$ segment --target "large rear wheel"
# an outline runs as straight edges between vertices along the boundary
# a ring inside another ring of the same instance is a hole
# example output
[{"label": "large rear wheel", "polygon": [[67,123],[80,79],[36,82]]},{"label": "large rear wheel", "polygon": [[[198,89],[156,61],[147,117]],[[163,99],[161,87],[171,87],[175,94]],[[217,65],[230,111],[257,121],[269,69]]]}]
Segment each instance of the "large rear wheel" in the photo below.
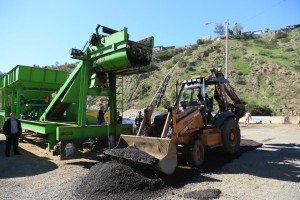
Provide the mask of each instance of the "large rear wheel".
[{"label": "large rear wheel", "polygon": [[223,144],[223,152],[232,154],[237,152],[239,150],[241,137],[240,133],[240,129],[238,124],[237,121],[232,118],[230,118],[226,120],[221,127]]},{"label": "large rear wheel", "polygon": [[194,167],[198,167],[202,165],[204,161],[204,147],[200,140],[196,139],[198,140],[191,141],[187,148],[187,161],[189,166]]}]

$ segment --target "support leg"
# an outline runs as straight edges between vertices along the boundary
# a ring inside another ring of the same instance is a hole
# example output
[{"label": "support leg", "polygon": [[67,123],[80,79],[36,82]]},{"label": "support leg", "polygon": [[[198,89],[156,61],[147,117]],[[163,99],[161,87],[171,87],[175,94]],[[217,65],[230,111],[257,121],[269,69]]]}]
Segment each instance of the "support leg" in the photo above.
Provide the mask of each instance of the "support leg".
[{"label": "support leg", "polygon": [[47,147],[49,151],[53,149],[56,143],[56,134],[54,133],[49,133],[48,136],[48,147]]}]

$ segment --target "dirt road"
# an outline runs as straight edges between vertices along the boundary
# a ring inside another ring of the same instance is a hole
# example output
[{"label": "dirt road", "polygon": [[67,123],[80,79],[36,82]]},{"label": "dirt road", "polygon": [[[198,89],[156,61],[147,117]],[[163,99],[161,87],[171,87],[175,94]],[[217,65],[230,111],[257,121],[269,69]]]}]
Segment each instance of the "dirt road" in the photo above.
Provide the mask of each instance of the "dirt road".
[{"label": "dirt road", "polygon": [[[177,183],[173,184],[173,189],[163,192],[158,199],[187,199],[188,195],[184,195],[194,191],[213,189],[220,191],[219,199],[300,199],[300,125],[269,125],[255,124],[246,126],[241,125],[242,139],[250,139],[264,144],[255,150],[243,153],[240,157],[233,160],[229,163],[223,163],[222,167],[210,171],[204,170],[192,171],[188,169],[180,169],[188,172],[189,177],[178,176]],[[30,143],[26,142],[20,144],[22,155],[18,156],[13,155],[7,159],[4,155],[4,136],[0,134],[0,199],[76,199],[72,194],[74,191],[74,184],[81,180],[81,178],[87,174],[92,166],[98,162],[98,157],[88,155],[86,158],[67,161],[60,161],[58,157],[54,157],[41,148]]]}]

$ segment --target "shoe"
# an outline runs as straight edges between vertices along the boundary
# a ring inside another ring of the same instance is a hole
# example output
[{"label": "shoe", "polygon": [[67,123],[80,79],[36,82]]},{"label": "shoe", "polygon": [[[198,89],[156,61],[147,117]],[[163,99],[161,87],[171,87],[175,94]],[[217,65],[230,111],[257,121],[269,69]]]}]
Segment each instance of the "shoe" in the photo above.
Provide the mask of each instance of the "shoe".
[{"label": "shoe", "polygon": [[21,155],[21,153],[17,152],[18,153],[14,153],[14,155]]}]

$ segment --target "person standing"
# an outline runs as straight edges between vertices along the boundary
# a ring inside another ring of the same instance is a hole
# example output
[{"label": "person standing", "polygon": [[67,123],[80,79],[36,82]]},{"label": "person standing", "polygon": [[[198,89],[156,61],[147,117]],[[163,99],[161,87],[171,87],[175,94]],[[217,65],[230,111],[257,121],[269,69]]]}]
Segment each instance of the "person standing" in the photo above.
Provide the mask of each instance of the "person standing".
[{"label": "person standing", "polygon": [[251,114],[248,112],[245,114],[245,124],[249,124],[250,120],[252,120]]},{"label": "person standing", "polygon": [[10,118],[6,120],[3,126],[3,131],[6,137],[6,147],[5,154],[8,158],[10,155],[11,147],[13,144],[13,150],[15,155],[20,155],[18,146],[19,144],[19,138],[22,133],[22,130],[20,121],[17,119],[16,118],[15,113],[10,113]]},{"label": "person standing", "polygon": [[144,117],[143,116],[141,111],[139,111],[138,114],[135,119],[136,131],[138,131],[142,121]]},{"label": "person standing", "polygon": [[122,124],[122,119],[123,121],[122,115],[121,117],[119,110],[117,113],[117,124]]},{"label": "person standing", "polygon": [[105,112],[104,114],[105,110],[104,112],[104,106],[101,106],[100,111],[99,109],[97,117],[98,123],[99,125],[103,124],[105,121],[104,116]]}]

